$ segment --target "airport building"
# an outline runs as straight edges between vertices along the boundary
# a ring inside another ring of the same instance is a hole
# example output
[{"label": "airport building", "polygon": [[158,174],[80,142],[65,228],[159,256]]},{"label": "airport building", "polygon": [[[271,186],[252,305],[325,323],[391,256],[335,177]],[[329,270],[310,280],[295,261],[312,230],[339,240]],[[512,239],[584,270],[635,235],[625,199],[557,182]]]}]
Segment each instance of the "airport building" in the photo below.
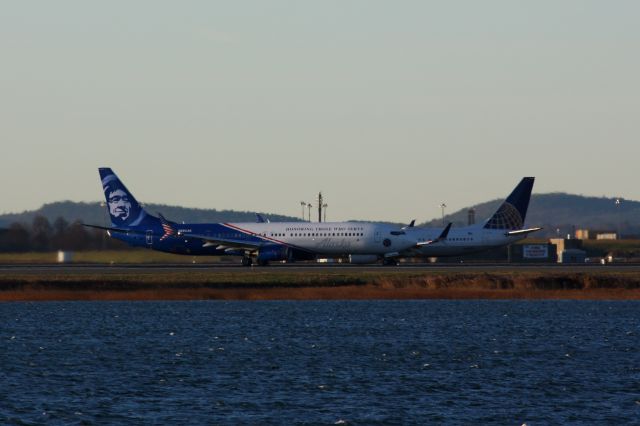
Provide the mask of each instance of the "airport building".
[{"label": "airport building", "polygon": [[583,248],[583,244],[582,239],[574,238],[560,239],[550,239],[550,243],[556,246],[557,263],[584,263],[586,258],[586,252]]},{"label": "airport building", "polygon": [[618,233],[616,231],[606,230],[577,229],[574,235],[576,239],[583,240],[615,240],[619,239]]},{"label": "airport building", "polygon": [[553,263],[557,262],[557,249],[555,244],[549,243],[543,243],[539,244],[513,244],[509,246],[509,262],[518,263]]}]

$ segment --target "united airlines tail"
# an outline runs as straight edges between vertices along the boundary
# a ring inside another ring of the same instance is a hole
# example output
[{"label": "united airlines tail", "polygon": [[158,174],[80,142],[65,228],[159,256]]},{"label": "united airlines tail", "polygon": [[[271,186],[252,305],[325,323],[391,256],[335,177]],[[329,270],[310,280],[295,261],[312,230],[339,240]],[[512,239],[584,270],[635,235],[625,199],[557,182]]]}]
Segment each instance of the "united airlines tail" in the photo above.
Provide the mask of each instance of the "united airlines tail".
[{"label": "united airlines tail", "polygon": [[484,224],[484,229],[513,230],[519,230],[523,228],[534,182],[535,177],[524,177],[521,181],[490,219]]},{"label": "united airlines tail", "polygon": [[110,216],[112,226],[118,229],[141,228],[147,228],[156,226],[160,223],[159,219],[147,213],[137,201],[133,195],[110,168],[99,168],[99,172],[104,193],[106,199],[108,212]]}]

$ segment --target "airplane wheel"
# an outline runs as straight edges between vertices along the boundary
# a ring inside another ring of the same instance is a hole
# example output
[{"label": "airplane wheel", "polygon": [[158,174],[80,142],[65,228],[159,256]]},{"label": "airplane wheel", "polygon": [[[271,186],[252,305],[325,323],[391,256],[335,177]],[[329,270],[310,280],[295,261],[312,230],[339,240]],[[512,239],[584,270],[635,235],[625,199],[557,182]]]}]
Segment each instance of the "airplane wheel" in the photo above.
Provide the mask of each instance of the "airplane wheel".
[{"label": "airplane wheel", "polygon": [[259,260],[258,263],[259,266],[268,266],[269,264],[269,262],[265,260]]},{"label": "airplane wheel", "polygon": [[398,262],[396,260],[392,259],[384,259],[383,261],[383,265],[386,266],[398,266]]},{"label": "airplane wheel", "polygon": [[251,266],[252,264],[252,259],[249,257],[243,257],[241,262],[242,266]]}]

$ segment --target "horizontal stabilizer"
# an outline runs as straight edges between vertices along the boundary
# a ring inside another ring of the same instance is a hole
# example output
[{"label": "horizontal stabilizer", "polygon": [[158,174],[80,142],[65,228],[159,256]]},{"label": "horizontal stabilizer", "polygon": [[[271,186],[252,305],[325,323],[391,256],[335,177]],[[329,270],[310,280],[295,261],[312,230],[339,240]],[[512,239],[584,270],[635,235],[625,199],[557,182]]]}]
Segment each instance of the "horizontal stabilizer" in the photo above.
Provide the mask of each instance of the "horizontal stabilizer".
[{"label": "horizontal stabilizer", "polygon": [[86,224],[82,224],[83,226],[92,228],[105,230],[111,232],[123,233],[138,234],[145,234],[145,231],[141,231],[132,229],[119,228],[113,227],[106,227],[95,225]]},{"label": "horizontal stabilizer", "polygon": [[506,233],[505,232],[505,236],[513,236],[526,235],[530,233],[538,231],[544,228],[541,227],[538,227],[534,228],[525,229],[510,231]]},{"label": "horizontal stabilizer", "polygon": [[430,245],[441,241],[446,240],[452,224],[450,221],[447,226],[445,228],[440,235],[440,236],[435,239],[421,242],[419,242],[416,244],[418,247],[428,245]]}]

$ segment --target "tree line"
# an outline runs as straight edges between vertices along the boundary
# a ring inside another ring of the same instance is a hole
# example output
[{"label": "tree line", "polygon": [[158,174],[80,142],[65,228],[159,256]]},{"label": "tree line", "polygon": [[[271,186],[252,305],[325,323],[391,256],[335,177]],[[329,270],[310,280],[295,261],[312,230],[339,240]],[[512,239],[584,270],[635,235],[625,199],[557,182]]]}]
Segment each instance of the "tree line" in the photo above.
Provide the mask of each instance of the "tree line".
[{"label": "tree line", "polygon": [[67,251],[119,249],[127,246],[119,241],[111,238],[103,230],[87,228],[80,221],[68,222],[62,217],[58,217],[52,224],[45,216],[38,215],[33,218],[32,223],[14,222],[5,229],[0,230],[0,252],[42,252],[62,250]]}]

